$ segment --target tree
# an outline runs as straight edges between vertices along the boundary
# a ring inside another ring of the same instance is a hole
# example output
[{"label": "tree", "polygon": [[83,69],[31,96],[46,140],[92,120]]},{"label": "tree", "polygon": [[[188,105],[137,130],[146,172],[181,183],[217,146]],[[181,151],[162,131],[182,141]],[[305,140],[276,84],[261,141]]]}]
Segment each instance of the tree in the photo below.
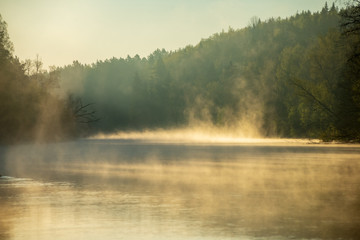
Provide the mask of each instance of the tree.
[{"label": "tree", "polygon": [[4,63],[4,61],[9,60],[12,56],[13,49],[13,45],[11,41],[10,40],[7,30],[7,25],[6,23],[2,18],[0,14],[0,64]]},{"label": "tree", "polygon": [[[73,137],[74,127],[74,123],[72,113],[63,100],[52,94],[53,83],[57,81],[58,75],[58,69],[55,68],[48,72],[42,70],[42,63],[38,55],[33,64],[30,60],[20,63],[19,59],[13,56],[13,47],[8,35],[6,23],[0,17],[0,144],[5,144],[29,141],[45,141],[62,140],[69,137]],[[33,72],[31,68],[35,68]],[[33,81],[35,79],[40,81]]]},{"label": "tree", "polygon": [[36,58],[33,62],[34,70],[34,74],[37,75],[41,73],[42,71],[43,64],[41,59],[40,59],[38,54],[37,53]]},{"label": "tree", "polygon": [[325,2],[325,6],[323,8],[321,12],[323,14],[327,14],[327,13],[329,10],[327,2]]},{"label": "tree", "polygon": [[342,32],[345,38],[345,48],[348,54],[348,59],[343,72],[343,77],[339,85],[340,90],[338,95],[339,101],[339,115],[343,117],[341,119],[338,123],[337,126],[339,130],[339,134],[338,138],[348,141],[355,141],[360,142],[360,0],[353,0],[352,4],[346,9],[341,12],[342,20]]},{"label": "tree", "polygon": [[334,87],[339,78],[339,67],[343,65],[343,57],[336,49],[339,39],[338,22],[340,18],[333,4],[330,11],[326,5],[324,13],[306,11],[286,19],[272,19],[262,22],[257,18],[252,18],[250,25],[244,29],[224,31],[202,40],[197,46],[188,46],[170,53],[159,49],[155,51],[146,59],[142,59],[138,56],[100,61],[87,67],[75,65],[62,68],[60,72],[61,80],[60,85],[82,99],[86,102],[95,102],[102,121],[95,125],[98,131],[109,132],[120,129],[145,129],[150,128],[184,126],[195,118],[195,122],[201,121],[218,126],[226,126],[238,124],[245,118],[269,134],[287,137],[318,137],[322,131],[327,131],[333,122],[333,115],[338,115],[335,109]]},{"label": "tree", "polygon": [[254,16],[250,18],[248,26],[251,28],[255,28],[260,22],[261,24],[261,21],[259,17],[255,16]]},{"label": "tree", "polygon": [[95,116],[96,112],[96,111],[90,108],[93,104],[94,105],[93,103],[83,104],[82,100],[78,97],[76,99],[73,95],[69,95],[67,100],[68,108],[72,110],[73,117],[75,118],[76,122],[86,124],[95,122],[101,120]]},{"label": "tree", "polygon": [[342,18],[342,25],[341,23],[342,30],[344,34],[359,34],[360,32],[360,0],[353,0],[351,5],[347,8],[343,10],[340,14]]},{"label": "tree", "polygon": [[24,70],[27,76],[29,76],[33,73],[31,72],[32,70],[33,63],[31,59],[26,59],[26,60],[22,62]]},{"label": "tree", "polygon": [[352,41],[352,52],[350,56],[349,61],[353,61],[355,62],[359,61],[360,55],[360,0],[353,0],[351,5],[340,13],[340,14],[342,18],[341,27],[343,35],[347,37],[348,39]]}]

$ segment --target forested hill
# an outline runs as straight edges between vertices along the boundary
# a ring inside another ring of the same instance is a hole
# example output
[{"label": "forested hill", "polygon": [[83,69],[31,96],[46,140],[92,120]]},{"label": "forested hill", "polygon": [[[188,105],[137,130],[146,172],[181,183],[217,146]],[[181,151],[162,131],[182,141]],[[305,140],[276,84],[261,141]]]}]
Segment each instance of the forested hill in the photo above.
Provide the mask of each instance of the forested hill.
[{"label": "forested hill", "polygon": [[[148,57],[142,59],[138,56],[100,61],[90,66],[76,63],[61,69],[61,87],[73,95],[80,97],[86,102],[96,103],[97,115],[102,119],[96,125],[97,130],[110,132],[122,129],[133,129],[177,127],[200,122],[228,128],[255,127],[266,136],[329,138],[344,137],[346,132],[340,133],[340,117],[349,118],[345,115],[339,116],[340,107],[343,98],[340,84],[344,79],[344,73],[351,46],[348,38],[341,35],[340,22],[341,18],[338,10],[334,5],[329,9],[326,5],[319,13],[303,12],[286,19],[270,19],[263,21],[253,17],[250,25],[243,29],[235,30],[231,28],[201,41],[195,46],[188,46],[173,52],[158,49]],[[355,108],[358,112],[358,102],[353,102]]]},{"label": "forested hill", "polygon": [[354,5],[340,11],[334,5],[330,8],[326,5],[321,11],[314,13],[304,11],[286,19],[270,19],[263,21],[254,17],[248,27],[236,30],[231,28],[201,41],[195,46],[190,46],[174,51],[157,50],[145,59],[139,57],[115,58],[86,65],[75,61],[70,65],[43,71],[40,59],[22,61],[13,56],[13,48],[8,36],[5,22],[0,17],[0,143],[39,139],[43,141],[58,140],[102,132],[114,132],[120,130],[135,130],[208,126],[250,136],[255,133],[271,137],[298,137],[320,138],[327,140],[360,141],[360,26],[360,0],[353,0]]}]

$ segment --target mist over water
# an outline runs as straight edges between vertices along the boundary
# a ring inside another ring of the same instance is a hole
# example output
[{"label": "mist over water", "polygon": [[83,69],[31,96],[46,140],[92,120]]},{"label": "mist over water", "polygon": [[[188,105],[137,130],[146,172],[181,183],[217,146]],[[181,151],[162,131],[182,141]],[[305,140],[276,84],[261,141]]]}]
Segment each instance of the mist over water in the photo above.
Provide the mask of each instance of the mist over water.
[{"label": "mist over water", "polygon": [[288,239],[358,239],[360,219],[360,178],[358,174],[360,167],[360,149],[358,145],[322,144],[312,144],[307,140],[254,139],[230,138],[227,134],[206,136],[199,134],[185,141],[190,132],[174,132],[120,133],[116,135],[63,143],[35,145],[21,145],[1,148],[1,173],[12,178],[0,178],[0,207],[4,215],[0,221],[0,228],[3,239],[66,239],[73,238],[100,239]]},{"label": "mist over water", "polygon": [[320,141],[316,139],[297,139],[275,138],[264,138],[254,125],[247,124],[247,127],[241,128],[223,128],[211,126],[212,125],[203,124],[203,126],[191,127],[172,129],[163,129],[139,131],[121,131],[111,134],[97,134],[89,138],[92,139],[106,139],[133,140],[157,142],[170,143],[199,144],[209,144],[213,143],[218,144],[273,144],[288,144],[311,143],[320,143]]},{"label": "mist over water", "polygon": [[[352,0],[340,8],[334,3],[314,12],[298,8],[296,14],[283,18],[275,16],[268,19],[253,16],[246,27],[239,29],[229,28],[199,41],[196,45],[188,45],[176,50],[157,49],[147,56],[113,57],[86,64],[77,61],[75,55],[72,64],[44,69],[41,57],[21,60],[15,56],[6,20],[0,17],[0,240],[125,239],[165,240],[182,239],[210,240],[215,239],[360,239],[360,144],[339,144],[339,142],[360,143],[360,68],[359,34],[360,0]],[[193,24],[189,13],[196,9],[209,10],[209,1],[201,1],[192,9],[174,9],[176,4],[160,7],[150,3],[155,12],[143,4],[127,10],[129,14],[139,19],[149,13],[153,15],[151,23],[159,16],[161,20],[172,18],[186,19],[185,24]],[[124,29],[109,15],[90,14],[98,23],[103,17],[113,28],[112,35],[95,44],[102,47]],[[62,39],[74,39],[78,33],[62,31],[66,25],[61,17],[58,23],[48,24]],[[118,4],[106,3],[120,16],[126,4]],[[126,21],[127,26],[140,32],[143,26],[135,21]],[[111,49],[127,48],[122,36]],[[56,4],[47,10],[62,13],[62,6]],[[91,22],[84,21],[82,29],[96,29]],[[23,20],[27,11],[13,11]],[[151,39],[143,38],[140,43],[145,46]],[[88,3],[83,12],[90,10],[93,3]],[[153,27],[145,30],[149,34],[154,36]],[[283,1],[278,3],[276,8],[285,8]],[[77,17],[69,21],[81,20],[80,11]],[[80,40],[76,48],[84,47]],[[220,16],[227,12],[219,9]],[[211,10],[213,17],[219,12]],[[177,31],[185,36],[187,31]],[[25,38],[24,45],[31,43]],[[204,26],[210,22],[201,21]],[[172,29],[180,30],[173,24]]]}]

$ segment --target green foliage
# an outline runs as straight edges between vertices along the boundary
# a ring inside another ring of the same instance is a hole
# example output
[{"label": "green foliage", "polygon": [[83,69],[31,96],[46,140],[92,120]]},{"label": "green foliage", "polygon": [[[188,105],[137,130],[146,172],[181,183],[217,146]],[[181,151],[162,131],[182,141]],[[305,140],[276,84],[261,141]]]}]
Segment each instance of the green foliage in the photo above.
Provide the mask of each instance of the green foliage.
[{"label": "green foliage", "polygon": [[[338,85],[346,59],[344,51],[337,46],[344,44],[338,27],[340,19],[337,8],[333,5],[330,9],[326,6],[318,13],[303,12],[287,19],[270,19],[264,22],[254,16],[249,27],[238,30],[231,29],[227,32],[222,32],[202,40],[197,46],[189,46],[174,52],[167,52],[163,50],[157,50],[146,59],[141,59],[137,56],[124,59],[113,59],[97,63],[87,68],[81,76],[73,78],[77,72],[78,66],[69,66],[62,70],[76,84],[81,83],[83,87],[79,93],[74,87],[74,93],[90,102],[95,102],[101,119],[97,126],[99,131],[113,131],[119,129],[133,129],[181,126],[189,124],[195,120],[209,123],[218,126],[235,127],[245,119],[257,123],[265,135],[291,137],[311,137],[328,136],[333,134],[337,119],[337,97]],[[71,85],[65,87],[71,91]]]},{"label": "green foliage", "polygon": [[72,127],[71,112],[65,107],[64,102],[50,94],[51,90],[56,85],[58,70],[55,69],[49,73],[40,70],[41,66],[39,59],[37,58],[38,67],[34,73],[29,75],[31,69],[25,69],[31,65],[37,66],[31,61],[26,61],[29,65],[21,64],[19,60],[12,55],[12,44],[9,39],[7,31],[6,24],[0,16],[0,144],[5,144],[28,141],[34,141],[59,140],[69,136],[75,131]]},{"label": "green foliage", "polygon": [[[1,88],[0,111],[6,113],[0,120],[0,125],[9,127],[0,129],[0,136],[24,135],[33,136],[35,131],[39,135],[38,122],[42,123],[42,132],[54,132],[62,137],[72,132],[82,133],[86,131],[99,132],[111,132],[116,130],[141,129],[164,127],[179,127],[201,122],[230,129],[254,125],[266,136],[322,138],[327,141],[333,140],[360,141],[360,103],[359,62],[358,6],[359,0],[354,0],[355,4],[340,12],[333,3],[330,9],[327,5],[319,12],[313,13],[308,11],[297,14],[287,19],[273,18],[263,21],[254,17],[247,28],[236,30],[229,28],[228,32],[221,32],[201,41],[195,46],[190,46],[171,52],[158,49],[145,59],[138,56],[100,61],[90,65],[84,65],[76,61],[71,65],[61,68],[54,68],[49,72],[42,72],[38,67],[40,62],[25,61],[22,66],[17,59],[12,57],[12,46],[7,36],[5,22],[1,24],[0,82],[6,88]],[[84,129],[79,122],[79,116],[85,116],[93,120],[100,117],[100,121],[94,121],[91,129]],[[58,127],[53,131],[45,126],[54,121]],[[94,111],[90,109],[83,109],[84,105],[96,108],[97,117],[93,116]],[[45,109],[55,109],[47,115]],[[79,99],[95,105],[83,104]],[[54,93],[62,97],[54,97]],[[339,28],[341,21],[343,28]]]},{"label": "green foliage", "polygon": [[339,82],[338,102],[339,108],[339,119],[336,123],[337,132],[336,137],[342,140],[360,142],[360,0],[354,0],[351,5],[340,13],[342,17],[342,25],[341,23],[343,37],[346,40],[343,47],[346,54],[347,60],[342,72],[342,77]]}]

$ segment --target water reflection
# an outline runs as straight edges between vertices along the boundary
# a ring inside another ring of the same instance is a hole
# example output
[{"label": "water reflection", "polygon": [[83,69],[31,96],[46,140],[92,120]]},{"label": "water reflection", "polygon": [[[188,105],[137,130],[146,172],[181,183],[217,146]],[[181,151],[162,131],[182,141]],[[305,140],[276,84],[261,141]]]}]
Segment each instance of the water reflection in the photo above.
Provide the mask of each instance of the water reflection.
[{"label": "water reflection", "polygon": [[74,237],[90,239],[252,239],[260,238],[272,239],[359,239],[360,215],[360,174],[360,149],[355,146],[301,146],[186,145],[148,144],[150,143],[85,141],[74,143],[37,146],[23,146],[6,153],[8,161],[2,164],[5,171],[14,175],[32,178],[13,181],[0,179],[1,209],[6,213],[1,220],[0,230],[2,239],[70,239]]},{"label": "water reflection", "polygon": [[1,192],[0,201],[0,210],[2,217],[0,217],[0,239],[10,239],[12,227],[13,227],[12,218],[16,218],[18,215],[18,211],[12,207],[11,202],[11,198],[14,194],[14,192],[12,189],[4,187],[1,183],[0,188],[0,194]]}]

